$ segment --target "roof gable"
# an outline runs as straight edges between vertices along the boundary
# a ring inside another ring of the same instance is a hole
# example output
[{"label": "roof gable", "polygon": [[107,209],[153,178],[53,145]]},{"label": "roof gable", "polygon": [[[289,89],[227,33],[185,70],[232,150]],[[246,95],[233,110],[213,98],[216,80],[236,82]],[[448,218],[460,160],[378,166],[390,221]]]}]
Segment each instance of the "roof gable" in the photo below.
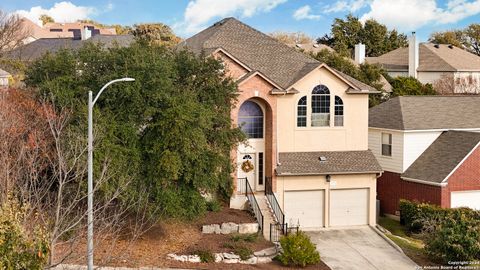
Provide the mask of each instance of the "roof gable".
[{"label": "roof gable", "polygon": [[425,181],[435,184],[445,183],[448,179],[448,178],[461,164],[478,146],[480,142],[480,133],[473,132],[453,131],[446,131],[439,136],[402,175],[402,178]]}]

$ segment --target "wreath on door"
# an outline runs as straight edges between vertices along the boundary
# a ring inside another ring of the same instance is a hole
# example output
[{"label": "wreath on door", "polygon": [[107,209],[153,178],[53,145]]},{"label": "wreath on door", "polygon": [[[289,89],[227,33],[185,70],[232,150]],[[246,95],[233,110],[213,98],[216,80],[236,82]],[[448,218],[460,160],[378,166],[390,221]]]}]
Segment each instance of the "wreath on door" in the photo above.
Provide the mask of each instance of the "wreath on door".
[{"label": "wreath on door", "polygon": [[241,167],[243,171],[247,173],[253,170],[254,169],[254,165],[253,164],[250,160],[247,160],[243,162]]}]

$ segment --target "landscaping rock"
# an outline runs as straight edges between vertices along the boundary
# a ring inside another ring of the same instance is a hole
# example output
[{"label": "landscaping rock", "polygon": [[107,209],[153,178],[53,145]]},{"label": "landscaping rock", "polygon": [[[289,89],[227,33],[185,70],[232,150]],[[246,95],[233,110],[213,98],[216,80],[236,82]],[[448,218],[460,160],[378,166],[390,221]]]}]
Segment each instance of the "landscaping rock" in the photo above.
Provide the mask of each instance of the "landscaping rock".
[{"label": "landscaping rock", "polygon": [[260,264],[268,263],[272,262],[272,259],[269,257],[257,257],[257,263]]},{"label": "landscaping rock", "polygon": [[241,260],[240,263],[243,264],[256,264],[258,260],[258,258],[254,256],[251,257],[247,260]]},{"label": "landscaping rock", "polygon": [[224,260],[231,259],[235,259],[239,260],[240,258],[241,257],[237,255],[232,253],[223,253],[222,255],[224,259]]},{"label": "landscaping rock", "polygon": [[235,264],[239,262],[239,259],[225,259],[221,262],[225,263],[230,264]]},{"label": "landscaping rock", "polygon": [[273,256],[277,254],[277,248],[275,247],[270,247],[272,248],[268,248],[255,252],[254,251],[254,255],[258,257],[269,257]]},{"label": "landscaping rock", "polygon": [[173,253],[169,253],[168,255],[167,253],[167,258],[169,259],[173,259],[174,260],[177,256],[177,255]]},{"label": "landscaping rock", "polygon": [[224,258],[223,259],[222,253],[216,253],[214,254],[215,258],[215,262],[217,263],[221,262]]},{"label": "landscaping rock", "polygon": [[197,255],[189,255],[188,258],[188,262],[196,263],[200,263],[201,261],[200,257]]},{"label": "landscaping rock", "polygon": [[227,222],[229,223],[222,223],[221,226],[221,234],[226,234],[237,233],[239,229],[239,225],[235,223],[231,222]]},{"label": "landscaping rock", "polygon": [[258,223],[242,223],[244,224],[239,224],[238,232],[241,234],[250,234],[257,233],[259,229]]},{"label": "landscaping rock", "polygon": [[221,225],[216,224],[212,224],[210,225],[203,225],[202,228],[202,233],[207,234],[211,234],[215,233],[216,234],[220,234],[221,231],[220,226]]}]

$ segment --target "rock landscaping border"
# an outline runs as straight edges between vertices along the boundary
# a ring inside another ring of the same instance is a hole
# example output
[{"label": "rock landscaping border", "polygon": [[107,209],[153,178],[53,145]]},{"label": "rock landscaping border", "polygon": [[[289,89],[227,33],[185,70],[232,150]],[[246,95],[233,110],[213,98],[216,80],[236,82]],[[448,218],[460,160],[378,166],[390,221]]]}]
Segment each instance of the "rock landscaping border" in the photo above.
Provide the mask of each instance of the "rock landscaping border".
[{"label": "rock landscaping border", "polygon": [[228,222],[228,223],[217,224],[205,225],[202,226],[202,233],[207,234],[231,234],[235,233],[244,234],[249,234],[258,233],[259,229],[259,227],[258,223],[245,223],[237,224],[232,222]]},{"label": "rock landscaping border", "polygon": [[[277,256],[277,250],[274,246],[254,253],[249,259],[245,260],[241,260],[240,256],[236,254],[232,253],[214,253],[215,263],[219,263],[234,264],[238,263],[243,264],[263,264],[272,262],[273,257]],[[178,255],[174,253],[167,254],[168,259],[184,262],[199,263],[201,262],[200,256],[196,255]]]}]

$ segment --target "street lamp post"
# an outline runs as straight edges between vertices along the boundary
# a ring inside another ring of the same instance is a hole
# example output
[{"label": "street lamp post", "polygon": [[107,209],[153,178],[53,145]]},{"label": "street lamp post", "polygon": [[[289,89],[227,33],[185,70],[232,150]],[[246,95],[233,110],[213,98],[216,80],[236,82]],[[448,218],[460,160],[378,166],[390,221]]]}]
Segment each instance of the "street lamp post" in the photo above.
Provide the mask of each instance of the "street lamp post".
[{"label": "street lamp post", "polygon": [[88,225],[87,238],[87,260],[88,270],[93,270],[93,107],[101,94],[108,86],[114,83],[119,82],[130,82],[136,80],[132,78],[122,78],[120,79],[113,80],[104,85],[94,99],[92,100],[93,95],[91,90],[89,91],[88,110],[88,200],[87,221]]}]

